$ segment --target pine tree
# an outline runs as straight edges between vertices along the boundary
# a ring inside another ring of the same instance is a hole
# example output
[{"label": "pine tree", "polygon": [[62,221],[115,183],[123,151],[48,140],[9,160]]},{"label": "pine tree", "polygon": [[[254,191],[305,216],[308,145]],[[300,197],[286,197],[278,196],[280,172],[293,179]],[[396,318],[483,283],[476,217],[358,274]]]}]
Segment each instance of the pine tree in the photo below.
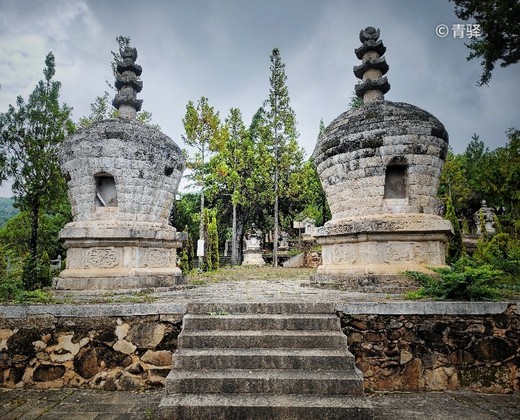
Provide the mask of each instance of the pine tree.
[{"label": "pine tree", "polygon": [[38,265],[39,222],[41,209],[49,206],[63,196],[64,181],[59,168],[58,157],[58,149],[65,137],[75,129],[70,117],[71,109],[67,105],[59,103],[61,83],[53,79],[55,72],[55,57],[51,51],[45,58],[44,80],[40,80],[26,103],[20,95],[15,106],[10,105],[8,111],[0,115],[0,182],[9,179],[13,179],[12,188],[19,209],[30,212],[31,224],[31,232],[29,244],[30,261],[26,265],[25,288],[34,289],[41,286],[36,272]]},{"label": "pine tree", "polygon": [[275,47],[270,57],[271,63],[270,89],[269,98],[265,103],[267,121],[269,130],[268,135],[268,140],[271,144],[274,161],[274,220],[273,255],[273,265],[277,267],[279,227],[279,200],[288,184],[290,174],[302,164],[303,158],[303,152],[298,146],[296,141],[297,135],[295,114],[290,105],[290,100],[288,88],[286,84],[285,64],[281,60],[280,51]]}]

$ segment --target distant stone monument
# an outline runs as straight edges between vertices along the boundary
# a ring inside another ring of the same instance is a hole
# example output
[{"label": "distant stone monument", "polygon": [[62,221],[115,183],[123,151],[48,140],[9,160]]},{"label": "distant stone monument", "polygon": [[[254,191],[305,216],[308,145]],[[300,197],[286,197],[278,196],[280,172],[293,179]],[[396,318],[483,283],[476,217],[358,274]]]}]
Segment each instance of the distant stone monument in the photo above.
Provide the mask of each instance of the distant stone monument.
[{"label": "distant stone monument", "polygon": [[313,280],[319,282],[342,282],[347,288],[367,290],[373,288],[389,291],[394,285],[399,288],[407,285],[407,279],[401,273],[405,270],[427,271],[427,267],[443,266],[445,262],[445,246],[451,231],[451,224],[436,214],[438,205],[437,192],[441,171],[448,147],[448,135],[443,125],[431,114],[413,105],[383,100],[390,87],[386,75],[389,68],[383,55],[387,49],[379,38],[379,30],[369,27],[359,33],[362,45],[354,51],[363,64],[354,67],[355,76],[363,80],[355,88],[356,94],[363,99],[363,105],[343,113],[328,126],[316,146],[313,156],[333,217],[322,227],[316,229],[315,237],[322,247],[323,262]]},{"label": "distant stone monument", "polygon": [[247,266],[262,266],[266,264],[262,256],[261,241],[261,232],[257,231],[253,231],[246,240],[246,247],[243,253],[243,258],[242,265]]},{"label": "distant stone monument", "polygon": [[59,234],[67,251],[67,266],[56,281],[56,288],[61,290],[134,289],[173,286],[183,281],[181,270],[176,266],[177,248],[181,247],[182,234],[168,224],[168,219],[185,163],[180,149],[172,140],[160,131],[136,120],[135,115],[141,108],[142,101],[136,98],[136,93],[142,90],[142,83],[139,79],[142,69],[135,62],[137,55],[136,49],[127,47],[121,51],[122,60],[117,63],[116,87],[118,91],[112,104],[119,110],[120,117],[97,122],[67,138],[63,144],[60,157],[61,168],[67,181],[74,222],[67,224]]},{"label": "distant stone monument", "polygon": [[289,234],[285,231],[281,231],[280,234],[280,239],[278,243],[278,250],[283,252],[284,251],[288,251],[290,246],[289,241]]},{"label": "distant stone monument", "polygon": [[[476,228],[477,234],[480,235],[484,233],[491,234],[495,233],[495,229],[494,222],[495,215],[492,208],[488,207],[486,201],[482,199],[481,207],[478,211],[474,213],[473,217]],[[482,222],[486,231],[482,232]],[[482,216],[482,221],[480,220]]]}]

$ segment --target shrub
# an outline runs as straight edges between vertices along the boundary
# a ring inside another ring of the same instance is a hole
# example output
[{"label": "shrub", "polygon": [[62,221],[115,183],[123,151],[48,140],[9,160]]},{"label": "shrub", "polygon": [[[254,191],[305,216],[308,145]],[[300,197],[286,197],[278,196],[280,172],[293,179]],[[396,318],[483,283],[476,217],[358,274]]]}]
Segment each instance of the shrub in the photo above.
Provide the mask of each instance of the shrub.
[{"label": "shrub", "polygon": [[463,256],[455,263],[451,267],[445,268],[431,268],[435,275],[412,271],[405,272],[406,275],[416,280],[421,284],[421,288],[413,294],[407,294],[409,298],[431,297],[436,299],[467,300],[473,301],[478,300],[494,300],[500,298],[500,293],[497,288],[497,281],[504,275],[503,271],[495,269],[492,265],[486,265],[476,266],[474,262],[467,256]]}]

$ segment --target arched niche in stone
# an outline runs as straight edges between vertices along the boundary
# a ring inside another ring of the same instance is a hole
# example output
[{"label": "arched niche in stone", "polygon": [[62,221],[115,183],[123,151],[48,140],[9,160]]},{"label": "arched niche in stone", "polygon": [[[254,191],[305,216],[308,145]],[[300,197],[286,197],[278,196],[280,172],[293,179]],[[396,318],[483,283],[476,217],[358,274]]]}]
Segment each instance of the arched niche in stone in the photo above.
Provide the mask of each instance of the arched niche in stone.
[{"label": "arched niche in stone", "polygon": [[384,199],[404,199],[408,198],[408,165],[404,157],[394,157],[388,164],[385,171]]},{"label": "arched niche in stone", "polygon": [[114,178],[111,174],[105,172],[101,172],[94,175],[95,185],[95,198],[96,208],[105,207],[117,207],[118,204],[116,184]]}]

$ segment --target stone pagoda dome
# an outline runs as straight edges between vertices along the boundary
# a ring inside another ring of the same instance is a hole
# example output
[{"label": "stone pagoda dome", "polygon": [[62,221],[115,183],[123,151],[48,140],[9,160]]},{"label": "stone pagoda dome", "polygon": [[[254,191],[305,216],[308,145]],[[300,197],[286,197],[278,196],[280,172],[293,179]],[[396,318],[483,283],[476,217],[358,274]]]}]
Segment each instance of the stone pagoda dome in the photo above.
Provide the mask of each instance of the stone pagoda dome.
[{"label": "stone pagoda dome", "polygon": [[379,37],[380,31],[369,27],[359,32],[362,45],[354,51],[362,63],[354,68],[354,74],[362,80],[355,88],[357,96],[364,99],[362,106],[345,111],[329,125],[315,147],[313,158],[331,210],[332,219],[319,229],[317,236],[323,250],[323,264],[318,270],[317,278],[340,278],[352,286],[357,284],[397,278],[402,271],[409,269],[426,270],[426,266],[442,266],[445,262],[445,245],[451,230],[451,224],[439,216],[439,204],[437,193],[441,171],[448,148],[448,135],[442,123],[430,113],[410,104],[385,100],[384,96],[391,87],[385,75],[389,69],[384,56],[386,49]]},{"label": "stone pagoda dome", "polygon": [[67,250],[67,266],[56,283],[58,289],[129,289],[174,285],[182,279],[180,269],[176,267],[176,248],[181,246],[182,237],[168,222],[176,191],[185,166],[184,158],[180,149],[170,138],[157,129],[136,120],[136,113],[141,107],[142,101],[136,99],[136,95],[142,88],[142,83],[139,79],[142,69],[136,63],[137,49],[128,47],[120,51],[122,59],[117,63],[116,87],[118,91],[112,104],[119,110],[119,117],[95,122],[90,126],[77,132],[66,139],[61,150],[60,163],[67,182],[74,221],[67,224],[59,234]]}]

